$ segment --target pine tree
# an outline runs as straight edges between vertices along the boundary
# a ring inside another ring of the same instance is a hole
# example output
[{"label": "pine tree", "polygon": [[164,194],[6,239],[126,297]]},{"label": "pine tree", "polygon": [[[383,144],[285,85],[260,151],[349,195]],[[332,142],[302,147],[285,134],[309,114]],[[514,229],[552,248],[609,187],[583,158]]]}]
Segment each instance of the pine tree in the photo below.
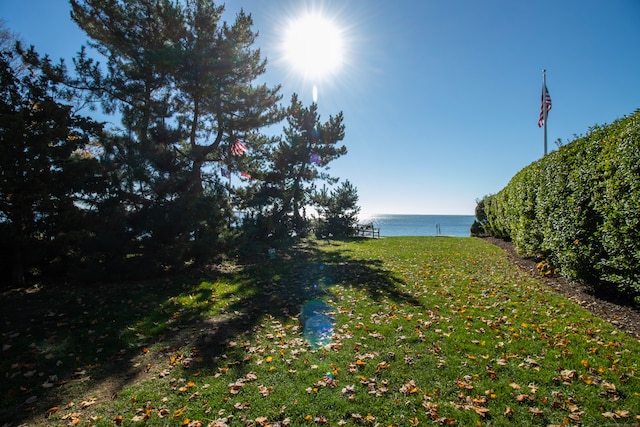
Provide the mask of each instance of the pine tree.
[{"label": "pine tree", "polygon": [[[113,152],[123,156],[123,194],[127,194],[140,219],[135,222],[143,227],[138,234],[149,237],[179,258],[189,256],[188,245],[208,234],[216,236],[227,221],[211,222],[210,212],[230,209],[228,203],[211,173],[221,167],[236,167],[237,159],[230,155],[231,144],[248,137],[262,127],[281,120],[278,87],[273,89],[253,83],[265,70],[266,62],[252,46],[257,35],[250,29],[253,23],[250,15],[240,12],[231,26],[220,19],[224,9],[209,0],[187,0],[183,2],[164,0],[71,0],[73,18],[92,40],[91,45],[107,58],[106,73],[82,52],[75,61],[81,76],[77,83],[102,101],[107,112],[120,112],[129,139],[123,138]],[[212,163],[220,166],[211,168]]]},{"label": "pine tree", "polygon": [[0,185],[0,232],[3,236],[2,249],[8,253],[2,256],[3,267],[12,269],[12,284],[19,285],[24,284],[26,270],[34,269],[45,272],[54,258],[61,261],[72,253],[79,237],[83,232],[82,226],[91,192],[100,190],[95,184],[98,163],[84,148],[101,132],[101,126],[90,119],[76,114],[71,106],[64,102],[65,94],[62,84],[67,78],[65,64],[54,65],[48,57],[40,57],[33,48],[24,51],[18,43],[15,49],[0,52]]},{"label": "pine tree", "polygon": [[360,209],[357,203],[359,198],[357,193],[357,189],[352,185],[350,181],[346,180],[341,185],[329,192],[326,187],[314,194],[314,200],[320,216],[316,233],[319,237],[331,235],[335,237],[348,237],[355,234],[356,226]]},{"label": "pine tree", "polygon": [[291,99],[291,104],[287,110],[287,125],[284,129],[284,136],[271,154],[269,173],[266,173],[264,183],[256,198],[262,206],[272,211],[261,213],[268,219],[267,226],[278,230],[276,234],[295,232],[298,236],[306,234],[307,226],[306,208],[311,205],[311,197],[317,181],[321,180],[334,184],[337,180],[328,174],[328,163],[347,153],[346,146],[337,144],[345,137],[342,113],[329,117],[328,121],[322,123],[315,103],[305,108],[294,93]]}]

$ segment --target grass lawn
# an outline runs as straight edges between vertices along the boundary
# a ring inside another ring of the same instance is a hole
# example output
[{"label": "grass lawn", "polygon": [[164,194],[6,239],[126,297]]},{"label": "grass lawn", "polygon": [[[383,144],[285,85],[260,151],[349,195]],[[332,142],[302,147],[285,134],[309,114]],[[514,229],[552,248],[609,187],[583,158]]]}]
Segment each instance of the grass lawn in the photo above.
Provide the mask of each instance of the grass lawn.
[{"label": "grass lawn", "polygon": [[55,287],[2,295],[2,336],[0,425],[108,426],[121,425],[247,426],[435,426],[627,426],[640,424],[640,343],[512,266],[504,251],[480,239],[437,237],[392,237],[341,242],[309,241],[248,266],[225,265],[197,276],[87,288]]}]

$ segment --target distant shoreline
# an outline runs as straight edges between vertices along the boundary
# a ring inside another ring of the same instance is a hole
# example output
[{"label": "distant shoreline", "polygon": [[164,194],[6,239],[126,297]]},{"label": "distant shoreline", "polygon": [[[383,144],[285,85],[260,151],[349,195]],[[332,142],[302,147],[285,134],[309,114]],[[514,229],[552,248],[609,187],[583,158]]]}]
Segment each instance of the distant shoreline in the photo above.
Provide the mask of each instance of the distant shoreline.
[{"label": "distant shoreline", "polygon": [[453,215],[431,214],[371,214],[360,218],[359,223],[372,223],[375,227],[380,229],[380,237],[405,236],[444,236],[469,237],[471,225],[475,219],[475,215]]}]

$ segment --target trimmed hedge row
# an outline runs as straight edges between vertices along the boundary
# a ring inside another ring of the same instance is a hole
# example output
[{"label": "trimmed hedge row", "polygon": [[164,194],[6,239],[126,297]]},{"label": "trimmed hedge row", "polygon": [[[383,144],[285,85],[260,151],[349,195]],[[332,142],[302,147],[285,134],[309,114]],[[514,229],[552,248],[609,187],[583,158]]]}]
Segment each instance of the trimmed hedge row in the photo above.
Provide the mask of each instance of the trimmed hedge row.
[{"label": "trimmed hedge row", "polygon": [[511,240],[520,255],[545,259],[563,275],[573,280],[592,285],[600,292],[618,292],[635,299],[640,296],[640,109],[632,115],[618,120],[609,125],[592,127],[587,135],[575,140],[528,166],[515,175],[505,188],[495,195],[488,196],[479,202],[476,211],[477,221],[486,234]]}]

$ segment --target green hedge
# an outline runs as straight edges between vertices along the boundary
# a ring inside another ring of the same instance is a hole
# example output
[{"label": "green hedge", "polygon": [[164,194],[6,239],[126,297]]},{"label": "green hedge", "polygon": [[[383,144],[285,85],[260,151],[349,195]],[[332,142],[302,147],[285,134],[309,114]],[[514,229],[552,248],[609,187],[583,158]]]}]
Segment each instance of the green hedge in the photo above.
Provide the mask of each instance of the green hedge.
[{"label": "green hedge", "polygon": [[586,136],[577,139],[528,166],[516,174],[504,189],[494,195],[488,196],[479,202],[476,211],[482,213],[477,220],[486,234],[511,240],[520,255],[545,259],[566,277],[595,287],[602,292],[616,291],[633,298],[640,297],[640,109],[632,115],[618,120],[609,125],[592,127]]}]

